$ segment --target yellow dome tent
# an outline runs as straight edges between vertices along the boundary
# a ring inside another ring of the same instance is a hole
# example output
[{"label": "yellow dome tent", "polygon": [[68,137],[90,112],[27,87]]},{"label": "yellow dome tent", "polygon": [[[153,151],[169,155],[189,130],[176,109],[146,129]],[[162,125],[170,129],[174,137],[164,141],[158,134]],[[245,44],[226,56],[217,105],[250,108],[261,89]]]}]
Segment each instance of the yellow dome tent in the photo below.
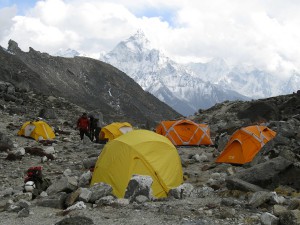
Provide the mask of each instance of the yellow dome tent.
[{"label": "yellow dome tent", "polygon": [[235,132],[230,138],[227,144],[222,152],[216,160],[216,162],[221,163],[225,163],[244,164],[252,161],[255,156],[265,144],[275,137],[276,134],[277,133],[265,126],[249,126],[240,129]]},{"label": "yellow dome tent", "polygon": [[169,190],[178,186],[183,182],[183,177],[181,161],[177,151],[173,144],[165,137],[154,132],[145,130],[134,130],[111,141],[106,144],[97,161],[95,167],[91,182],[91,185],[102,182],[112,185],[114,195],[120,198],[124,197],[127,186],[132,176],[136,174],[143,175],[148,175],[152,177],[153,181],[152,187],[153,195],[157,197],[157,198],[166,197]]},{"label": "yellow dome tent", "polygon": [[100,140],[107,140],[109,141],[114,139],[128,132],[133,130],[132,126],[130,123],[126,122],[114,122],[116,123],[112,123],[102,128],[100,134]]},{"label": "yellow dome tent", "polygon": [[36,141],[43,140],[55,139],[55,134],[51,127],[45,122],[43,121],[28,121],[24,123],[21,128],[17,134],[20,136],[30,137],[36,140]]}]

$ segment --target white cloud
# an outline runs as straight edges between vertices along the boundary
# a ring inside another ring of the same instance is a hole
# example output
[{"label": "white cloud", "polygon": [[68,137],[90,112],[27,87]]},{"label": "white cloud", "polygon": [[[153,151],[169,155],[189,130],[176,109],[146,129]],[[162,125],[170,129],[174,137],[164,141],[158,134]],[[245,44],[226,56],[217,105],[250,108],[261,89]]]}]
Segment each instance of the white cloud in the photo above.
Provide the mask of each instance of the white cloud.
[{"label": "white cloud", "polygon": [[9,34],[9,31],[11,27],[13,24],[12,18],[15,16],[17,11],[16,6],[14,6],[10,7],[0,8],[0,40],[4,37]]},{"label": "white cloud", "polygon": [[119,42],[130,36],[139,28],[143,30],[155,46],[165,49],[169,55],[175,58],[204,59],[216,57],[221,57],[231,64],[243,63],[281,73],[292,70],[300,70],[300,47],[299,43],[300,37],[300,13],[300,2],[293,0],[282,1],[278,0],[191,0],[187,1],[175,0],[167,0],[162,2],[157,0],[134,1],[130,0],[113,0],[109,1],[89,0],[47,0],[39,2],[23,16],[15,16],[15,7],[0,9],[0,42],[5,48],[8,40],[12,38],[17,41],[24,51],[30,46],[38,50],[53,53],[62,48],[72,48],[90,55],[96,55],[102,51],[109,51]]}]

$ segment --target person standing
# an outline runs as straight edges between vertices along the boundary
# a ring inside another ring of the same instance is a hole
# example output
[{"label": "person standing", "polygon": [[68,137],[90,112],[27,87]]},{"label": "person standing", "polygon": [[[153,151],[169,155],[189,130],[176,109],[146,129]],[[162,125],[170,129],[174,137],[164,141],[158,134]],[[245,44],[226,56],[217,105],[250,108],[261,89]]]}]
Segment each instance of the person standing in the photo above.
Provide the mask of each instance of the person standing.
[{"label": "person standing", "polygon": [[87,113],[83,113],[81,117],[78,119],[77,124],[77,129],[79,129],[80,135],[81,140],[83,140],[84,136],[85,135],[91,139],[89,132],[90,124],[90,122],[87,116]]}]

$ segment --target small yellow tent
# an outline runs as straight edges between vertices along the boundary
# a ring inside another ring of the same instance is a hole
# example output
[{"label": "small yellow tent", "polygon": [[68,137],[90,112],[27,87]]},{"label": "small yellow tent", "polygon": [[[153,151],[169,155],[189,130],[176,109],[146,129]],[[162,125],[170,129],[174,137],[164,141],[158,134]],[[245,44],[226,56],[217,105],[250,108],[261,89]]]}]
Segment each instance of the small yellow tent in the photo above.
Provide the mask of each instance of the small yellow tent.
[{"label": "small yellow tent", "polygon": [[35,139],[36,141],[43,140],[55,139],[55,134],[51,127],[45,122],[43,121],[34,121],[32,122],[28,121],[24,123],[21,128],[17,134],[20,136],[30,137]]},{"label": "small yellow tent", "polygon": [[153,181],[152,187],[153,195],[159,198],[166,197],[169,190],[178,186],[183,182],[183,176],[181,162],[180,158],[176,149],[170,141],[165,137],[154,132],[145,130],[134,130],[111,141],[106,144],[97,161],[95,167],[91,182],[91,185],[101,182],[109,184],[113,187],[113,191],[114,195],[120,198],[124,197],[126,189],[131,178],[134,174],[144,175],[148,175],[152,177]]},{"label": "small yellow tent", "polygon": [[221,163],[225,163],[244,164],[252,161],[255,156],[266,143],[275,137],[276,134],[277,133],[265,126],[249,126],[240,129],[235,132],[230,138],[230,139],[222,152],[216,160],[216,162]]},{"label": "small yellow tent", "polygon": [[133,129],[130,123],[126,122],[114,122],[116,123],[112,123],[102,128],[100,134],[100,140],[107,140],[109,141],[114,139],[128,132],[133,130]]}]

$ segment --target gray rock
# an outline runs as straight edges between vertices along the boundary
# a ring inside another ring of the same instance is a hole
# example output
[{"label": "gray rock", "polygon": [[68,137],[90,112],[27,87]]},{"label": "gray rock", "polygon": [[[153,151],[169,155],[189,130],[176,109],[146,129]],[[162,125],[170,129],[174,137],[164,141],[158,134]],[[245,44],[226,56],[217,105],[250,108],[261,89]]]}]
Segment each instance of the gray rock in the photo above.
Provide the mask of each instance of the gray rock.
[{"label": "gray rock", "polygon": [[68,207],[65,211],[78,210],[86,209],[86,204],[85,206],[84,202],[80,201],[75,204]]},{"label": "gray rock", "polygon": [[191,194],[191,197],[195,197],[204,198],[213,194],[214,193],[214,189],[210,187],[204,186],[205,187],[198,188],[193,190]]},{"label": "gray rock", "polygon": [[54,224],[57,225],[92,225],[94,224],[93,220],[87,217],[83,216],[72,216],[74,217],[65,218],[60,221]]},{"label": "gray rock", "polygon": [[45,119],[57,119],[57,116],[54,109],[52,108],[45,108],[41,109],[38,116]]},{"label": "gray rock", "polygon": [[278,197],[276,193],[276,192],[259,191],[259,192],[254,193],[249,201],[249,204],[253,207],[255,208],[258,207],[267,202],[270,204],[278,204]]},{"label": "gray rock", "polygon": [[65,202],[65,205],[68,207],[74,204],[74,202],[76,202],[79,197],[81,193],[81,189],[80,188],[70,194],[68,196]]},{"label": "gray rock", "polygon": [[280,214],[279,217],[280,225],[300,225],[300,211],[298,210],[289,210],[291,211],[286,211]]},{"label": "gray rock", "polygon": [[263,213],[260,218],[261,220],[262,225],[278,225],[279,223],[279,218],[278,218],[275,216],[267,212],[265,213]]},{"label": "gray rock", "polygon": [[32,199],[32,194],[33,193],[29,192],[24,193],[21,192],[14,194],[12,198],[13,201],[16,202],[20,201],[22,198],[22,200],[31,201]]},{"label": "gray rock", "polygon": [[16,203],[16,205],[22,207],[20,208],[24,208],[29,209],[29,208],[31,204],[31,203],[25,200],[22,199]]},{"label": "gray rock", "polygon": [[273,206],[273,212],[275,216],[278,216],[283,213],[287,211],[287,208],[285,206],[279,205],[277,205],[277,204]]},{"label": "gray rock", "polygon": [[92,158],[88,158],[83,160],[83,164],[84,168],[88,169],[95,166],[95,165],[97,161],[98,157],[90,157]]},{"label": "gray rock", "polygon": [[36,204],[39,206],[54,208],[62,209],[65,208],[65,204],[64,204],[68,195],[67,193],[61,192],[60,193],[40,199],[37,200]]},{"label": "gray rock", "polygon": [[89,185],[90,181],[92,177],[92,173],[89,171],[88,171],[84,173],[80,176],[78,183],[78,186],[81,187],[83,187]]},{"label": "gray rock", "polygon": [[189,197],[194,189],[193,185],[189,183],[185,183],[181,185],[176,188],[170,190],[168,194],[168,196],[171,196],[177,199],[181,199],[184,198]]},{"label": "gray rock", "polygon": [[71,192],[77,189],[78,183],[77,184],[77,179],[73,177],[62,176],[61,178],[54,182],[48,187],[46,191],[48,195],[54,194],[56,193],[65,191],[66,192]]},{"label": "gray rock", "polygon": [[252,167],[239,172],[232,177],[237,178],[259,186],[264,188],[267,187],[274,188],[279,185],[277,184],[280,182],[279,175],[289,167],[293,164],[289,161],[281,157],[277,157],[264,163],[259,164]]},{"label": "gray rock", "polygon": [[248,192],[252,192],[263,191],[264,189],[258,186],[242,180],[238,178],[234,177],[230,176],[232,177],[228,177],[225,179],[226,185],[226,187],[230,190],[238,190]]},{"label": "gray rock", "polygon": [[130,203],[134,201],[136,196],[140,195],[144,195],[145,196],[149,199],[153,199],[151,186],[153,182],[153,181],[151,176],[134,175],[130,180],[127,187],[124,198],[125,198],[129,199]]},{"label": "gray rock", "polygon": [[29,216],[29,212],[30,212],[28,208],[25,208],[21,209],[18,213],[18,217],[28,217]]},{"label": "gray rock", "polygon": [[13,146],[13,141],[4,133],[0,132],[0,150],[4,151],[5,150],[9,149],[13,149],[14,145]]},{"label": "gray rock", "polygon": [[112,205],[116,203],[116,201],[115,197],[114,197],[110,195],[111,196],[106,196],[99,199],[95,201],[95,204],[100,205]]},{"label": "gray rock", "polygon": [[89,202],[92,195],[92,191],[91,191],[87,188],[80,188],[80,192],[81,191],[79,196],[79,200],[85,202]]},{"label": "gray rock", "polygon": [[136,203],[141,204],[149,201],[149,200],[146,196],[142,195],[139,195],[135,197],[135,202],[138,202]]},{"label": "gray rock", "polygon": [[89,202],[93,203],[97,200],[101,198],[112,194],[112,187],[108,184],[101,182],[102,183],[97,183],[94,185],[89,189],[92,193],[90,197]]}]

